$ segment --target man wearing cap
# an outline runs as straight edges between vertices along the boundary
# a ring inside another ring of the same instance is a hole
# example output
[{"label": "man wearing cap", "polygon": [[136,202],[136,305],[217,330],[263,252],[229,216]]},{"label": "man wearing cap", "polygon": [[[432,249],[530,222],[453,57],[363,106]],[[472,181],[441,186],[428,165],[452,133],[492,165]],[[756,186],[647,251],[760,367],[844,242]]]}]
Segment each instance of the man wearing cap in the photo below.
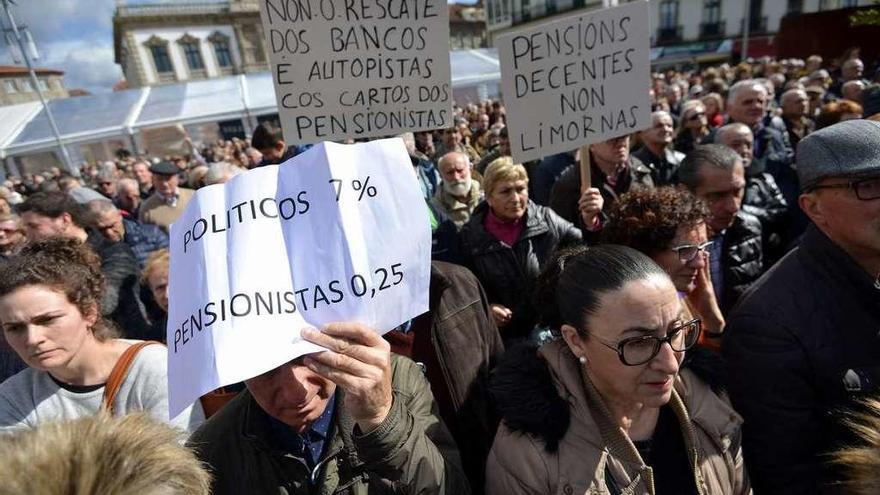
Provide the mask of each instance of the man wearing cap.
[{"label": "man wearing cap", "polygon": [[792,494],[833,493],[828,486],[841,478],[826,456],[850,439],[841,427],[840,411],[858,408],[857,401],[880,392],[880,225],[880,123],[863,120],[846,121],[812,133],[799,143],[797,170],[802,190],[798,204],[811,220],[798,248],[788,254],[748,291],[730,317],[722,349],[728,363],[729,391],[735,408],[744,418],[744,454],[755,493]]},{"label": "man wearing cap", "polygon": [[169,227],[184,211],[195,191],[179,187],[178,167],[165,160],[150,166],[154,191],[152,195],[143,202],[140,208],[139,216],[142,223],[155,224],[167,232]]}]

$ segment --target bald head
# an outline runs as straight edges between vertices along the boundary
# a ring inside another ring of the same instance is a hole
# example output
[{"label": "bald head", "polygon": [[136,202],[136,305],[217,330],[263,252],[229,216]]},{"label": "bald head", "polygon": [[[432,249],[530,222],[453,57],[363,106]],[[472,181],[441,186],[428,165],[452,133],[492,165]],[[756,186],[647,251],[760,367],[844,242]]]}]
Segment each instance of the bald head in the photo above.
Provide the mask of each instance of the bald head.
[{"label": "bald head", "polygon": [[753,157],[753,142],[754,140],[752,130],[746,125],[739,123],[731,123],[720,128],[716,133],[714,140],[715,144],[721,144],[732,148],[743,160],[743,165],[748,168]]},{"label": "bald head", "polygon": [[850,81],[862,78],[864,67],[864,63],[859,59],[849,59],[842,64],[841,71],[841,76],[844,81]]},{"label": "bald head", "polygon": [[851,80],[843,84],[841,88],[841,93],[843,98],[849,100],[862,103],[862,93],[866,85],[862,80]]},{"label": "bald head", "polygon": [[806,91],[799,89],[792,89],[787,91],[781,96],[780,105],[782,107],[783,117],[790,119],[798,119],[806,114],[808,107],[809,99]]},{"label": "bald head", "polygon": [[471,164],[466,154],[457,152],[450,152],[443,155],[438,162],[438,169],[442,178],[443,186],[447,193],[457,197],[461,197],[467,195],[471,188]]}]

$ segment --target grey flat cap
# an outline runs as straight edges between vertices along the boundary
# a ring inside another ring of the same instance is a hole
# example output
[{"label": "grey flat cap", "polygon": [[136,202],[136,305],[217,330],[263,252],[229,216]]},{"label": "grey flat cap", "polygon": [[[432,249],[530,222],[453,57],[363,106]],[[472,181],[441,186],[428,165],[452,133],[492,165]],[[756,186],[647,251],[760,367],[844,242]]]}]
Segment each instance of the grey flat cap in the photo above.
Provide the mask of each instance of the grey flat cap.
[{"label": "grey flat cap", "polygon": [[178,174],[180,170],[173,163],[166,161],[161,161],[154,164],[150,167],[150,171],[154,174],[165,175],[169,176]]},{"label": "grey flat cap", "polygon": [[797,171],[801,189],[807,189],[825,177],[853,177],[875,175],[880,175],[880,122],[856,119],[841,122],[814,132],[799,142],[797,149]]}]

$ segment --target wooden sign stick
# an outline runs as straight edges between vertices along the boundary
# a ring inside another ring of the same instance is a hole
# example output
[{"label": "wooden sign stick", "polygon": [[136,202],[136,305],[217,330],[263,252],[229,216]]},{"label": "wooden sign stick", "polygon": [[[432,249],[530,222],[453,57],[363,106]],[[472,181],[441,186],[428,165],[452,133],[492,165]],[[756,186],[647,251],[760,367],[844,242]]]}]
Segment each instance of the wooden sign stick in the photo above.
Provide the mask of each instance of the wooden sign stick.
[{"label": "wooden sign stick", "polygon": [[589,145],[580,146],[579,154],[580,156],[579,160],[581,185],[581,194],[591,187],[591,169]]}]

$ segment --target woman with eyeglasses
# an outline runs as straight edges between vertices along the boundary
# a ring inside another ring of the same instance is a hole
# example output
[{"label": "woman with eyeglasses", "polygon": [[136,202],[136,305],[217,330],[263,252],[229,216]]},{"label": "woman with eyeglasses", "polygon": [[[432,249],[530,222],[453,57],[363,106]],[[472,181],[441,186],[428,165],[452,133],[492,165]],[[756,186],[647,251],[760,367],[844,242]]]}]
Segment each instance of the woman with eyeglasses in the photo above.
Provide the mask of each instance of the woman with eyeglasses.
[{"label": "woman with eyeglasses", "polygon": [[706,222],[709,212],[704,203],[685,190],[669,187],[651,189],[635,190],[623,195],[609,212],[608,220],[601,237],[602,243],[626,245],[647,255],[669,275],[682,300],[685,312],[702,321],[701,344],[717,351],[725,324],[723,315],[711,281],[708,250],[712,243],[708,239]]},{"label": "woman with eyeglasses", "polygon": [[686,319],[674,284],[663,269],[643,254],[625,246],[603,245],[563,252],[543,275],[542,282],[556,304],[552,312],[564,338],[540,347],[516,347],[500,363],[492,380],[493,395],[503,418],[487,462],[487,491],[488,495],[548,494],[721,495],[751,493],[741,454],[741,419],[725,398],[713,391],[711,373],[701,367],[703,360],[693,360],[691,366],[681,367],[686,352],[695,345],[700,333],[700,321]]},{"label": "woman with eyeglasses", "polygon": [[699,100],[689,100],[682,105],[681,115],[677,134],[673,142],[675,150],[686,154],[693,150],[710,131],[708,124],[705,105]]}]

